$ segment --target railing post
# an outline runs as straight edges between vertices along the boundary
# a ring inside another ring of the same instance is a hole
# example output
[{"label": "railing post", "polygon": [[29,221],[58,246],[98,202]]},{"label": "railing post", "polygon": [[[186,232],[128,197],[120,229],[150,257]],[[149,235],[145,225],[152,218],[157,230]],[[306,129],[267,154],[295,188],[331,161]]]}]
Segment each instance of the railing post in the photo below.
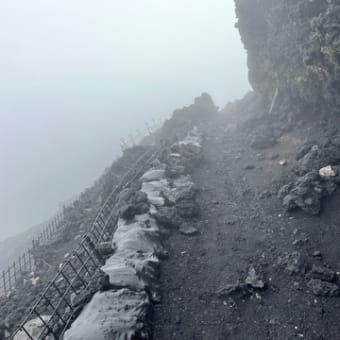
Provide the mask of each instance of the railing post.
[{"label": "railing post", "polygon": [[20,257],[19,255],[19,272],[22,273],[23,272],[22,267],[21,255]]},{"label": "railing post", "polygon": [[27,272],[27,265],[26,254],[25,252],[23,256],[24,264],[24,271]]},{"label": "railing post", "polygon": [[4,270],[2,273],[2,277],[3,281],[4,291],[5,295],[7,295],[7,289],[6,278],[6,274]]},{"label": "railing post", "polygon": [[14,279],[14,285],[15,287],[17,280],[17,278],[16,265],[14,260],[13,265]]},{"label": "railing post", "polygon": [[12,283],[10,269],[10,265],[8,268],[8,272],[7,270],[8,274],[9,288],[10,291],[12,288]]},{"label": "railing post", "polygon": [[32,256],[29,252],[28,256],[29,260],[29,264],[30,272],[32,272]]}]

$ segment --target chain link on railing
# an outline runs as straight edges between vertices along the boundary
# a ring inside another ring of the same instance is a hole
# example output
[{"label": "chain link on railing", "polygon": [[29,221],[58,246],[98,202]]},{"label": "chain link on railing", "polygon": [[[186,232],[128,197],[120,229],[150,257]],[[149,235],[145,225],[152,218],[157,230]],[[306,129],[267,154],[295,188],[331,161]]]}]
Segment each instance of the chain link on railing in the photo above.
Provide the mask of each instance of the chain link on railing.
[{"label": "chain link on railing", "polygon": [[[68,327],[76,308],[72,296],[78,294],[80,289],[88,289],[91,283],[91,280],[96,272],[103,264],[103,259],[97,250],[97,246],[101,243],[111,241],[112,236],[118,219],[118,213],[114,208],[117,202],[117,194],[128,186],[145,172],[155,158],[157,158],[163,148],[161,145],[156,151],[154,147],[148,149],[136,162],[130,170],[125,175],[121,182],[112,191],[98,212],[90,230],[84,235],[76,250],[73,251],[71,255],[60,267],[58,272],[48,285],[24,319],[9,339],[16,340],[19,335],[25,335],[27,339],[33,340],[48,339],[59,339],[61,335]],[[41,324],[41,328],[38,334],[31,334],[32,330],[27,325],[32,319],[37,319]]]}]

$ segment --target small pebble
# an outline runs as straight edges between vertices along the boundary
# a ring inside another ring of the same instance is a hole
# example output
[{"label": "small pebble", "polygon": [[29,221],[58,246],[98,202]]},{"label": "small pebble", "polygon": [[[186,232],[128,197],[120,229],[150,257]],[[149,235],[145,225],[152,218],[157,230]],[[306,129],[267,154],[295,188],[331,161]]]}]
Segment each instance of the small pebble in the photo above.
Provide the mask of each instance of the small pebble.
[{"label": "small pebble", "polygon": [[312,255],[314,257],[321,257],[322,255],[320,251],[314,251]]}]

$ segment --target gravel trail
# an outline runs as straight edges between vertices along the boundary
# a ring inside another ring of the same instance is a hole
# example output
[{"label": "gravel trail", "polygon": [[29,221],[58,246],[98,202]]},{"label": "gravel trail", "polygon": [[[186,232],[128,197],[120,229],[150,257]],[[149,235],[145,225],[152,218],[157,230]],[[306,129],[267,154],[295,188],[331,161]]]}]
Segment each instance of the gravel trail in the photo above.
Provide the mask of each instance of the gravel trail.
[{"label": "gravel trail", "polygon": [[[259,152],[250,148],[244,131],[235,124],[238,120],[219,113],[211,121],[200,128],[204,137],[203,152],[204,158],[200,166],[194,170],[193,178],[199,190],[198,200],[201,208],[201,221],[197,227],[201,233],[191,238],[175,232],[168,241],[170,257],[163,265],[161,278],[163,294],[162,304],[157,307],[154,317],[155,339],[208,340],[299,339],[340,339],[340,300],[336,297],[320,297],[313,294],[308,286],[313,265],[331,269],[338,272],[340,268],[338,245],[340,240],[339,215],[338,207],[340,198],[339,192],[329,199],[322,217],[310,217],[300,213],[288,214],[283,211],[281,203],[277,196],[277,182],[288,173],[293,165],[301,131],[295,131],[282,137],[278,145]],[[243,283],[252,267],[267,286],[263,289],[252,289],[245,293],[221,296],[218,292],[229,284]],[[289,161],[287,166],[279,165],[281,158]]]}]

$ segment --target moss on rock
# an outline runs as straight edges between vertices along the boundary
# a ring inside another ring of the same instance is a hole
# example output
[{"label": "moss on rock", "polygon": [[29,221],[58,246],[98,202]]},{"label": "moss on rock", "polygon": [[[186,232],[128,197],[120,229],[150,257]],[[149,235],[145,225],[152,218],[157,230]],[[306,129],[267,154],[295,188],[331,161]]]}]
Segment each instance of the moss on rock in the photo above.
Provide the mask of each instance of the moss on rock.
[{"label": "moss on rock", "polygon": [[340,83],[340,6],[335,1],[329,0],[308,1],[304,0],[235,0],[238,20],[237,26],[248,54],[249,80],[255,91],[259,93],[269,104],[274,94],[275,89],[289,97],[291,102],[307,104],[319,107],[336,107],[340,102],[338,94]]}]

